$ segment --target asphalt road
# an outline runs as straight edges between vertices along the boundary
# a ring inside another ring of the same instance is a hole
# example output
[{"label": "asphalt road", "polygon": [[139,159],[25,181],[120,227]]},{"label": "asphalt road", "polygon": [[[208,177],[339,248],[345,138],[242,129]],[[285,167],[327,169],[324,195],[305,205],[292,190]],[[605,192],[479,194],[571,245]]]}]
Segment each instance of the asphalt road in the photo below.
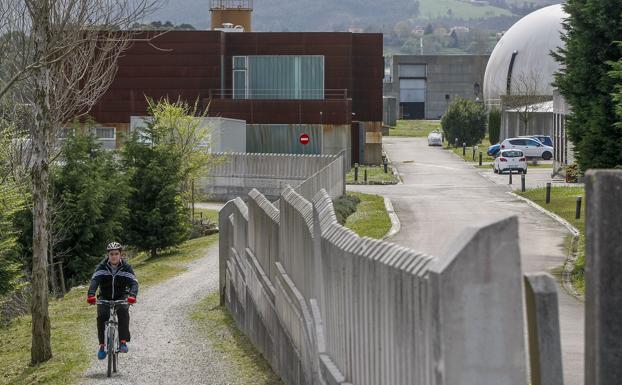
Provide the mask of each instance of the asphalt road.
[{"label": "asphalt road", "polygon": [[[550,218],[509,195],[510,187],[496,184],[482,176],[482,171],[467,164],[450,152],[438,147],[428,147],[426,138],[402,138],[390,137],[383,140],[384,148],[403,180],[403,184],[384,186],[348,186],[348,190],[379,194],[390,198],[401,222],[401,231],[389,240],[401,245],[432,255],[442,255],[447,252],[446,247],[466,226],[482,224],[511,215],[518,215],[520,226],[520,245],[524,272],[550,271],[561,266],[566,258],[564,243],[568,233],[566,229]],[[584,306],[558,286],[565,385],[583,385],[583,364]]]}]

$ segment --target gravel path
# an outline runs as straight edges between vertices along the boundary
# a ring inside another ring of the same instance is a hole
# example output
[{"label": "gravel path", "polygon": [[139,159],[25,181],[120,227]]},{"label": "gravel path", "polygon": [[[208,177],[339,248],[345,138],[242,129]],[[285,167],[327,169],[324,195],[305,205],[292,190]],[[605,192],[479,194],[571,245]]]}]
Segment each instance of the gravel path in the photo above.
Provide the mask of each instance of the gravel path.
[{"label": "gravel path", "polygon": [[95,319],[93,319],[93,359],[91,367],[85,372],[81,384],[222,384],[231,383],[225,363],[213,352],[206,337],[197,338],[195,325],[188,315],[194,304],[218,288],[218,245],[209,248],[206,256],[190,264],[188,271],[174,278],[139,293],[137,306],[132,306],[130,326],[132,337],[129,354],[120,355],[119,372],[113,375],[109,380],[106,376],[106,360],[98,361],[95,354],[97,345],[95,327]]}]

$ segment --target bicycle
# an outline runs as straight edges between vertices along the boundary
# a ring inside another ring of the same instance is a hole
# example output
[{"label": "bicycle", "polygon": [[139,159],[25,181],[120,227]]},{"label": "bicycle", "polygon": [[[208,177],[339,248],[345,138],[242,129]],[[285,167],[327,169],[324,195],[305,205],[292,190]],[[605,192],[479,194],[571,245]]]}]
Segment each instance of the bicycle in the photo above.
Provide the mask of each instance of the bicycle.
[{"label": "bicycle", "polygon": [[117,372],[119,348],[118,322],[117,317],[117,306],[124,305],[129,305],[128,300],[97,300],[96,305],[108,305],[110,308],[110,314],[109,319],[105,324],[105,332],[107,356],[108,360],[107,367],[107,377],[111,377],[111,374]]}]

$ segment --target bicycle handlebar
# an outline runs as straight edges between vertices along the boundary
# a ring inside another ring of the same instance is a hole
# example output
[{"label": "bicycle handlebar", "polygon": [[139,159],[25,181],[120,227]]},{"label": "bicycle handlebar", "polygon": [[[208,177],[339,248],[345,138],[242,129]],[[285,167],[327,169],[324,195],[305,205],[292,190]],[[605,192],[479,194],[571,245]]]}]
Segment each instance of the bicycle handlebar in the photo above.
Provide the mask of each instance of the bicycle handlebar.
[{"label": "bicycle handlebar", "polygon": [[99,300],[99,298],[96,302],[96,304],[101,305],[99,304],[106,305],[129,305],[129,302],[126,300]]}]

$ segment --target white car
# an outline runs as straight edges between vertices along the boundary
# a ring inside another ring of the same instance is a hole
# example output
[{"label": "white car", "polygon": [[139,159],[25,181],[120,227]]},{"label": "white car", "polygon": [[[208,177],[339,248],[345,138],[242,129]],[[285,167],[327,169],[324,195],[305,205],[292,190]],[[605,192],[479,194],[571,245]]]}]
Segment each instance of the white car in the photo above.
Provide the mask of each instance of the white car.
[{"label": "white car", "polygon": [[527,174],[527,163],[526,158],[521,150],[515,149],[506,149],[500,151],[498,155],[495,159],[493,165],[493,172],[501,174],[506,171],[516,171],[519,173]]},{"label": "white car", "polygon": [[437,130],[433,130],[428,136],[428,145],[431,146],[442,146],[442,134]]},{"label": "white car", "polygon": [[520,138],[509,138],[504,140],[501,144],[501,150],[508,149],[516,149],[520,150],[524,153],[526,157],[531,158],[541,158],[545,160],[550,160],[553,155],[553,147],[545,145],[538,140],[531,138],[527,138],[524,137]]}]

